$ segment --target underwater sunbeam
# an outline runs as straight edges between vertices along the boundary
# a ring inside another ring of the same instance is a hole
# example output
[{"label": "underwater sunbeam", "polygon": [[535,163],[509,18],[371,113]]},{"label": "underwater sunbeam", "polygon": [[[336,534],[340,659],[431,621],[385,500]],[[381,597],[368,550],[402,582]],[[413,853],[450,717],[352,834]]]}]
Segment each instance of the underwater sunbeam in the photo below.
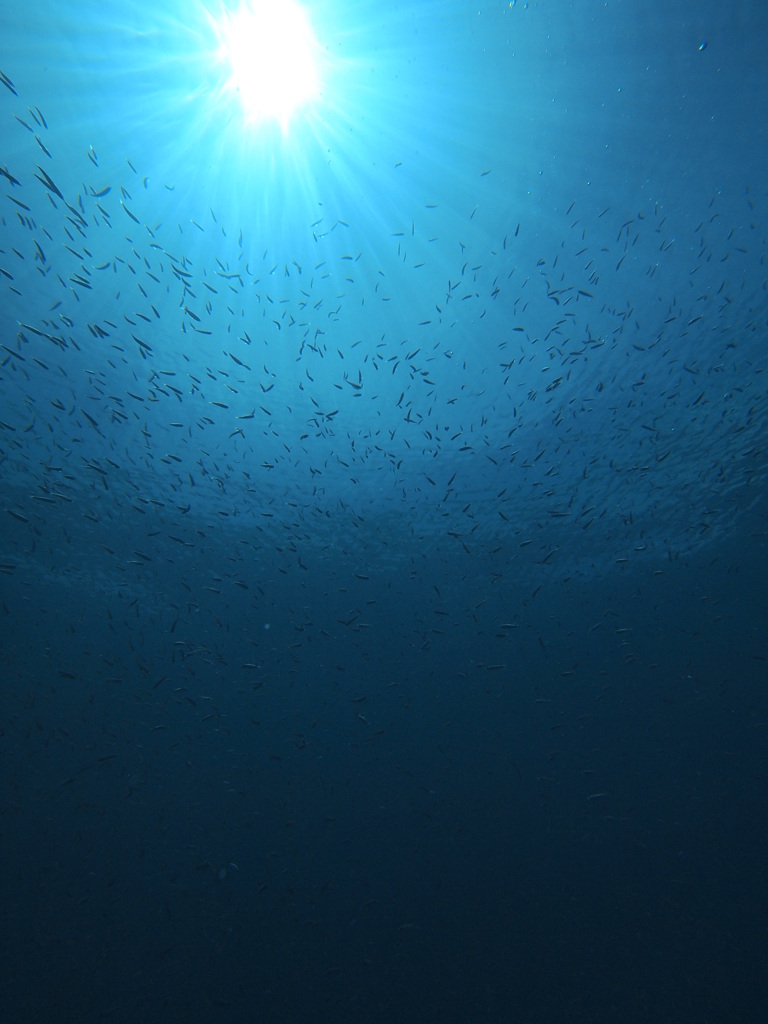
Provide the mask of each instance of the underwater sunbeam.
[{"label": "underwater sunbeam", "polygon": [[244,0],[236,10],[223,9],[214,26],[218,42],[217,58],[227,66],[227,91],[238,95],[247,124],[253,124],[271,120],[277,121],[285,133],[294,112],[318,96],[319,80],[315,56],[318,45],[304,7],[294,0]]}]

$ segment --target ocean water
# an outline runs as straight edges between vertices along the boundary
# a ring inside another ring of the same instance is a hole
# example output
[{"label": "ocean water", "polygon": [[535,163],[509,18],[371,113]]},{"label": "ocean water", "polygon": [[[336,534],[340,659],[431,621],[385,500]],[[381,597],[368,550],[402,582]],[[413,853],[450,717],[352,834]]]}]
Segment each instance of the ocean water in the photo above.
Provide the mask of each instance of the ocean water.
[{"label": "ocean water", "polygon": [[761,3],[519,0],[515,3],[319,1],[305,5],[317,42],[320,95],[288,120],[248,119],[217,52],[214,4],[11,2],[0,13],[0,354],[2,885],[0,1015],[10,1022],[698,1022],[761,1021],[768,1005],[767,844],[768,228],[768,9]]}]

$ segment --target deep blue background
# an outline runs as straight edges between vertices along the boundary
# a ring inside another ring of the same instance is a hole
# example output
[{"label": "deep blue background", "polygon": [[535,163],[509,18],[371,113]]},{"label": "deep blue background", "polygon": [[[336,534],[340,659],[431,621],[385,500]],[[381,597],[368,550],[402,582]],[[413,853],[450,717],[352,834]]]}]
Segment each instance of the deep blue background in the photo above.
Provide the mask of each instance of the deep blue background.
[{"label": "deep blue background", "polygon": [[199,8],[134,4],[13,5],[2,13],[0,312],[0,728],[1,774],[0,1019],[10,1022],[155,1021],[738,1022],[762,1020],[768,1007],[768,828],[767,401],[766,14],[761,5],[600,3],[309,5],[331,76],[322,103],[284,137],[274,126],[247,129],[217,91]]}]

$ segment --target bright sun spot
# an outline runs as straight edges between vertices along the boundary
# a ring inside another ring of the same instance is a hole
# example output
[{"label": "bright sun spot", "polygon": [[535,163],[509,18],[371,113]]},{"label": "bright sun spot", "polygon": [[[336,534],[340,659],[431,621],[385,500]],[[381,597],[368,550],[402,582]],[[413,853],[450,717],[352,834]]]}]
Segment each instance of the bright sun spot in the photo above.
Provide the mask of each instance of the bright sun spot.
[{"label": "bright sun spot", "polygon": [[235,11],[224,10],[215,26],[219,45],[218,58],[228,66],[227,88],[238,95],[247,122],[277,121],[285,132],[291,117],[300,107],[312,101],[318,95],[319,83],[315,59],[318,46],[304,8],[295,0],[244,0]]}]

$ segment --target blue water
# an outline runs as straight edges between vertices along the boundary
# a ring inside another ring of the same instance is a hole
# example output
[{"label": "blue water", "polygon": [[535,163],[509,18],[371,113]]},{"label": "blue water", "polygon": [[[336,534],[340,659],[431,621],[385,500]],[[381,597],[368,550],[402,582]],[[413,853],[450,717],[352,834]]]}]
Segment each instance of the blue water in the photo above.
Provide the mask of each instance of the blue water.
[{"label": "blue water", "polygon": [[768,330],[767,11],[761,3],[368,3],[307,3],[321,51],[322,96],[285,126],[246,124],[214,58],[210,21],[199,4],[7,3],[0,18],[0,343],[2,890],[0,1001],[3,1021],[739,1022],[761,1020],[766,1006],[767,556]]}]

